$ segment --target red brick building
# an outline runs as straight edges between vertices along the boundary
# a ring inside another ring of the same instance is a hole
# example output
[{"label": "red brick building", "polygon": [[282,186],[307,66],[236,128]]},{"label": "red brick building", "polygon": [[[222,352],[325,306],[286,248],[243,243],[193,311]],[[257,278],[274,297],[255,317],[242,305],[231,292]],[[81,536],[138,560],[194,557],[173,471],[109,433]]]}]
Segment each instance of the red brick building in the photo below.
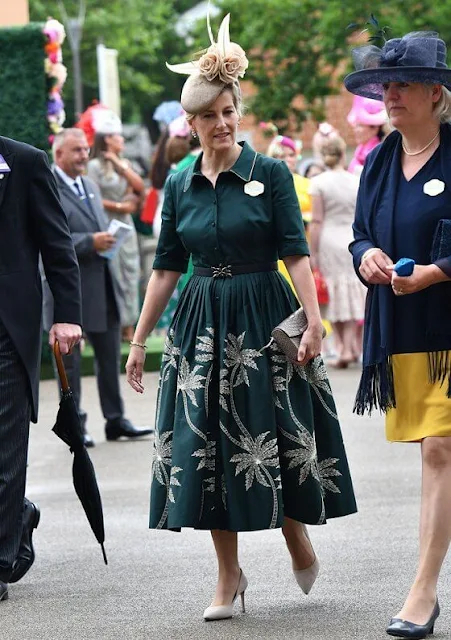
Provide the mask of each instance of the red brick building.
[{"label": "red brick building", "polygon": [[[325,120],[335,127],[340,133],[349,147],[355,147],[355,143],[352,129],[347,121],[347,117],[352,105],[353,96],[343,87],[339,94],[330,96],[326,100],[326,116]],[[265,152],[268,145],[268,139],[263,135],[258,122],[252,114],[243,117],[241,128],[244,132],[249,132],[251,136],[254,148],[260,152]],[[293,130],[288,133],[293,137],[302,140],[304,149],[311,150],[313,136],[319,124],[312,120],[307,120],[303,125],[302,129]],[[249,89],[244,86],[244,101],[246,101],[246,94]]]}]

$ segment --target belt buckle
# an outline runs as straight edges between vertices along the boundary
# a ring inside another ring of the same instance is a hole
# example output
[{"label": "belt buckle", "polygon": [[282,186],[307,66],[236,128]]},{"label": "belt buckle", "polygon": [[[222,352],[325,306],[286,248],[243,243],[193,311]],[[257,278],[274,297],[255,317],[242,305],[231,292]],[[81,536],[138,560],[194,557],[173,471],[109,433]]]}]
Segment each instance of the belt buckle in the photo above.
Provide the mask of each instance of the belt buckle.
[{"label": "belt buckle", "polygon": [[224,265],[220,264],[219,266],[213,266],[211,267],[212,271],[212,276],[214,279],[219,278],[224,278],[233,277],[233,275],[231,269],[231,265]]}]

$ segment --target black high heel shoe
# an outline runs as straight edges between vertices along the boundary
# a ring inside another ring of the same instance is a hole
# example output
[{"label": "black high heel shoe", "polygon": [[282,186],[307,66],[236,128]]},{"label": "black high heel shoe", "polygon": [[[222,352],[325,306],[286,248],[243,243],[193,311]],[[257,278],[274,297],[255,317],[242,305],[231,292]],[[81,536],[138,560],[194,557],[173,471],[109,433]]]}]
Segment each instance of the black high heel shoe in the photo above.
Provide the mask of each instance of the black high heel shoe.
[{"label": "black high heel shoe", "polygon": [[435,622],[440,614],[440,608],[437,600],[430,618],[428,622],[424,625],[420,625],[398,618],[392,618],[390,624],[386,630],[387,634],[397,637],[402,638],[416,639],[418,640],[426,638],[429,635],[434,633],[434,628]]}]

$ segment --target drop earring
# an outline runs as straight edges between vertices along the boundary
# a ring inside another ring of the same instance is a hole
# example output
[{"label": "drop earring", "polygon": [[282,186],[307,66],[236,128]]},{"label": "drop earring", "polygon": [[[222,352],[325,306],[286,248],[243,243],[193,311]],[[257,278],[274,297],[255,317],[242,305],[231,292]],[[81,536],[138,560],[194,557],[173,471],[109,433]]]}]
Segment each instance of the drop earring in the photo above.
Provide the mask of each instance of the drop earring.
[{"label": "drop earring", "polygon": [[195,138],[197,138],[197,134],[195,130],[193,129],[191,133],[192,133],[192,137]]}]

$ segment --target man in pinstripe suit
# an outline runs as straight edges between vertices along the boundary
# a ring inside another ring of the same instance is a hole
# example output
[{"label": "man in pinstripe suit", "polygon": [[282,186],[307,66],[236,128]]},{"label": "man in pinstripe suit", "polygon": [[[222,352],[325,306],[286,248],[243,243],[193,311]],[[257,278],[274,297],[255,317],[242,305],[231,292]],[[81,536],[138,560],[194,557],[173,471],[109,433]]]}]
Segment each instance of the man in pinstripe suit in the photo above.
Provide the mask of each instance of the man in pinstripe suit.
[{"label": "man in pinstripe suit", "polygon": [[58,340],[63,354],[67,354],[81,339],[81,309],[78,265],[66,217],[61,207],[55,182],[45,153],[27,145],[0,136],[0,601],[8,597],[8,580],[17,581],[30,567],[35,557],[31,543],[31,528],[37,524],[35,506],[24,499],[29,428],[29,421],[37,422],[39,373],[40,367],[42,298],[38,259],[41,254],[47,278],[55,300],[54,323],[50,332],[50,344]]}]

